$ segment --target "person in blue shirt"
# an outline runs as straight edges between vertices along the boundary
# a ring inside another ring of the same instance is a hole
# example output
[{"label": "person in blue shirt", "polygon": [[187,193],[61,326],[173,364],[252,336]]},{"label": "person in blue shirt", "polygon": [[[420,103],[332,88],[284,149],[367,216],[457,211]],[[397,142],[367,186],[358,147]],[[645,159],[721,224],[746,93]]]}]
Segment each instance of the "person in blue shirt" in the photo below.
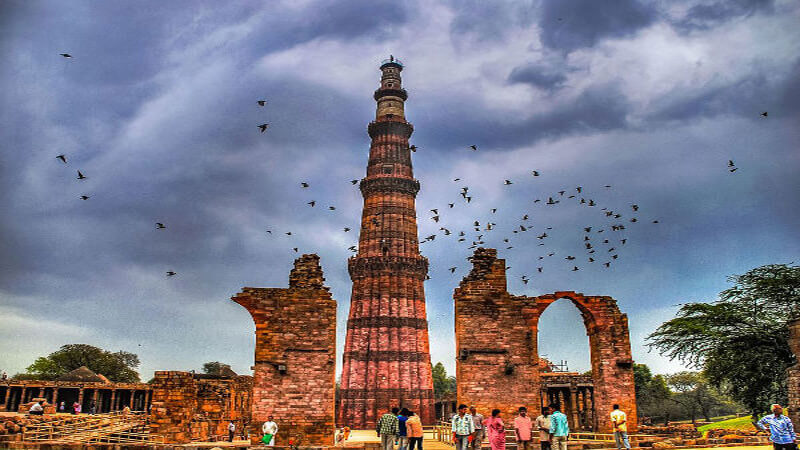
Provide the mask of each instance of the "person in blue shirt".
[{"label": "person in blue shirt", "polygon": [[402,408],[397,416],[399,429],[398,434],[398,450],[406,450],[408,446],[408,439],[406,423],[408,419],[409,414],[409,410],[406,408]]},{"label": "person in blue shirt", "polygon": [[550,408],[553,412],[550,416],[550,423],[551,445],[552,450],[567,450],[567,442],[569,435],[569,428],[567,418],[560,410],[560,404],[551,404]]},{"label": "person in blue shirt", "polygon": [[757,422],[757,426],[763,430],[768,430],[770,433],[770,439],[773,443],[774,450],[797,450],[796,438],[791,419],[786,416],[782,415],[783,409],[779,404],[774,404],[770,406],[773,414],[767,415]]}]

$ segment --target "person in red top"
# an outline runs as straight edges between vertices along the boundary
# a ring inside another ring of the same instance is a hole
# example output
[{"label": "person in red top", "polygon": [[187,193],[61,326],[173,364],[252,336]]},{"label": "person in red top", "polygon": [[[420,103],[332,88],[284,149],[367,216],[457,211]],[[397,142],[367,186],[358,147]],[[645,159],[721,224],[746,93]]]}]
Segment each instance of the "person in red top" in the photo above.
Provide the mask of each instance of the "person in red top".
[{"label": "person in red top", "polygon": [[531,441],[532,421],[527,415],[527,408],[523,406],[519,408],[518,412],[519,414],[514,420],[514,426],[517,443],[517,450],[531,450]]}]

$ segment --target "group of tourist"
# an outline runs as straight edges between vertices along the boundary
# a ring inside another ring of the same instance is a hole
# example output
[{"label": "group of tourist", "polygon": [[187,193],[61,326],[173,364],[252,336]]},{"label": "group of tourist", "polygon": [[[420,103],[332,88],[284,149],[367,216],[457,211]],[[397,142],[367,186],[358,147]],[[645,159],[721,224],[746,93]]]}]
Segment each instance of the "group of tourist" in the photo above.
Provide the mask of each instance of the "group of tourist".
[{"label": "group of tourist", "polygon": [[[567,441],[570,433],[566,414],[561,413],[559,404],[553,404],[548,407],[544,407],[541,414],[533,420],[528,415],[527,408],[523,406],[518,409],[518,413],[512,422],[518,450],[532,450],[534,432],[538,432],[541,450],[567,450]],[[451,419],[451,429],[456,450],[480,450],[484,439],[487,439],[492,450],[504,450],[506,442],[506,425],[502,418],[500,409],[492,410],[491,417],[487,418],[477,412],[475,406],[468,408],[463,404],[458,406],[458,413]],[[618,450],[630,448],[627,435],[626,414],[615,404],[610,417]]]},{"label": "group of tourist", "polygon": [[395,443],[399,446],[397,450],[413,450],[416,448],[422,450],[423,436],[423,430],[421,420],[414,412],[406,408],[401,408],[393,407],[391,412],[381,416],[377,423],[376,431],[381,440],[381,450],[393,450]]}]

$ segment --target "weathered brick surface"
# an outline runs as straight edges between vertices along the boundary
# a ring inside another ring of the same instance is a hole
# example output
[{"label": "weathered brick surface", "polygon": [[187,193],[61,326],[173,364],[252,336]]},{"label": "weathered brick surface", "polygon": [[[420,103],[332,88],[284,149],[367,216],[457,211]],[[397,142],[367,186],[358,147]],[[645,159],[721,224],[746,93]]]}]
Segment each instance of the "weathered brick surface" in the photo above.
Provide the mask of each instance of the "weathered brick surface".
[{"label": "weathered brick surface", "polygon": [[304,446],[333,445],[334,431],[336,311],[336,304],[324,282],[318,255],[304,255],[295,261],[288,289],[262,288],[246,288],[231,299],[247,309],[254,319],[256,340],[250,433],[252,443],[257,443],[261,436],[261,426],[271,414],[280,427],[276,445],[286,445],[289,439]]},{"label": "weathered brick surface", "polygon": [[[787,370],[788,404],[788,410],[787,414],[792,420],[796,427],[800,426],[800,361],[794,365]],[[800,320],[794,320],[789,323],[789,346],[796,359],[800,360]]]},{"label": "weathered brick surface", "polygon": [[253,378],[249,376],[215,377],[200,375],[179,371],[156,371],[152,386],[152,406],[149,419],[151,433],[164,436],[167,443],[186,443],[192,441],[207,441],[213,436],[227,436],[227,423],[232,420],[239,428],[250,422],[251,395]]},{"label": "weathered brick surface", "polygon": [[538,410],[543,403],[552,400],[543,394],[538,352],[538,322],[543,310],[560,298],[569,298],[581,312],[589,338],[594,390],[583,397],[574,389],[557,393],[557,398],[572,421],[584,405],[593,406],[592,429],[601,432],[611,432],[609,417],[613,404],[617,402],[628,415],[628,425],[630,432],[636,430],[636,411],[631,351],[627,317],[619,311],[615,300],[605,296],[589,296],[569,291],[534,297],[513,296],[507,292],[505,260],[498,259],[495,249],[478,249],[472,257],[473,269],[454,292],[457,357],[458,402],[475,405],[484,412],[498,407],[510,418],[519,406],[525,405],[530,409]]},{"label": "weathered brick surface", "polygon": [[361,180],[360,187],[364,200],[358,254],[349,260],[349,271],[353,284],[343,364],[338,423],[353,428],[372,428],[379,416],[392,406],[404,406],[414,411],[425,424],[433,423],[435,415],[424,287],[429,262],[419,252],[415,205],[419,184],[414,178],[408,139],[414,129],[404,118],[404,102],[407,95],[401,86],[401,64],[389,63],[382,66],[381,86],[374,94],[377,103],[376,120],[367,128],[372,139],[366,177]]}]

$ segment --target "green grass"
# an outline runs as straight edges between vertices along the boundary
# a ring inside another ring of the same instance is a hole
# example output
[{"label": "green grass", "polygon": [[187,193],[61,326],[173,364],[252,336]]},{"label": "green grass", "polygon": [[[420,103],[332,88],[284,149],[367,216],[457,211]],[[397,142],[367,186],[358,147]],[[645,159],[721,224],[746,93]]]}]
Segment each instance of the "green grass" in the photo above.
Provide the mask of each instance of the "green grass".
[{"label": "green grass", "polygon": [[698,427],[698,431],[702,432],[705,436],[706,432],[713,429],[731,429],[752,430],[753,428],[751,416],[744,416],[742,417],[729,419],[705,425]]}]

